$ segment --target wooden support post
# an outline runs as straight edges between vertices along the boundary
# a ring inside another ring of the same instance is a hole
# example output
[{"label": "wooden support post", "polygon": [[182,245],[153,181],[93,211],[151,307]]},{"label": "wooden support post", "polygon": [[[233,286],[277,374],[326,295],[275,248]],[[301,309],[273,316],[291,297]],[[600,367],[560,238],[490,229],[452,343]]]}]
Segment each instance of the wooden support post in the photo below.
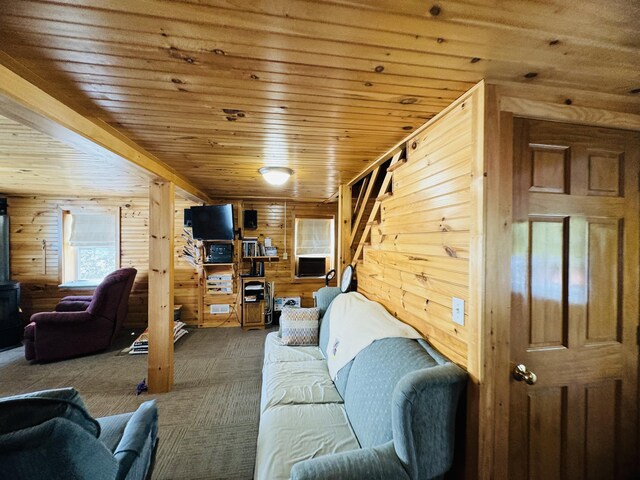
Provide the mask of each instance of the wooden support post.
[{"label": "wooden support post", "polygon": [[150,393],[163,393],[171,390],[174,376],[173,341],[174,276],[174,201],[175,188],[172,182],[156,181],[150,184],[149,197],[149,255],[148,304],[149,349],[148,358],[148,384]]},{"label": "wooden support post", "polygon": [[351,263],[351,250],[350,243],[352,223],[352,187],[349,185],[341,185],[339,188],[339,197],[338,220],[339,229],[338,240],[338,254],[337,277],[340,278],[343,270],[347,265]]}]

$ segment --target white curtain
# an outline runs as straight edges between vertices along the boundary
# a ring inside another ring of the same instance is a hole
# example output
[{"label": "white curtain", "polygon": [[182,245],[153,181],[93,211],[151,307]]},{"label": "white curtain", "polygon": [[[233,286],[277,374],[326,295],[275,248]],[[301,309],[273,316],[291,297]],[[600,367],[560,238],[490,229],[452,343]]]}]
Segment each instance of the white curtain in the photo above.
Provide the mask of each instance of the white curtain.
[{"label": "white curtain", "polygon": [[295,252],[296,256],[331,256],[334,238],[333,231],[333,219],[303,218],[296,218],[296,237]]},{"label": "white curtain", "polygon": [[71,228],[69,241],[69,245],[76,247],[91,246],[89,247],[114,246],[116,239],[116,229],[115,216],[111,214],[73,214],[71,220]]}]

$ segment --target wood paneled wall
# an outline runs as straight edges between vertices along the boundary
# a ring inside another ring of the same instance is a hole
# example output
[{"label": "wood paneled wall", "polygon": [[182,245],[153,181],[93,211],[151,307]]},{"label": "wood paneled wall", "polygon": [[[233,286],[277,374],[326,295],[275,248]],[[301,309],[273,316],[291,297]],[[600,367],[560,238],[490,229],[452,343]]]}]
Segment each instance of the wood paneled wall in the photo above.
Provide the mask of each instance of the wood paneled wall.
[{"label": "wood paneled wall", "polygon": [[[121,267],[135,267],[139,271],[130,298],[128,319],[126,325],[130,327],[138,327],[147,325],[148,271],[148,228],[149,210],[147,198],[69,198],[34,196],[15,196],[8,199],[10,223],[11,267],[12,279],[21,282],[21,306],[23,310],[23,319],[26,323],[32,314],[41,311],[51,311],[60,298],[67,295],[88,295],[92,290],[61,289],[57,286],[61,283],[60,271],[60,210],[80,211],[120,209],[121,255]],[[196,296],[197,278],[192,268],[181,259],[177,259],[175,267],[175,304],[183,304],[183,319],[189,323],[197,324],[196,316],[197,300]],[[181,252],[183,240],[179,236],[182,230],[183,216],[182,209],[193,204],[188,201],[176,197],[176,233],[175,250]]]},{"label": "wood paneled wall", "polygon": [[[483,114],[482,101],[485,89],[481,86],[471,90],[423,130],[407,141],[407,162],[394,171],[391,196],[383,200],[380,223],[372,228],[371,245],[365,248],[364,258],[357,267],[358,290],[368,297],[381,303],[394,315],[418,329],[436,348],[469,371],[472,376],[479,375],[477,336],[481,319],[474,311],[479,300],[474,296],[476,261],[469,261],[477,252],[479,233],[483,220],[480,205],[482,190],[482,125],[479,119]],[[452,296],[465,300],[465,326],[452,322]]]},{"label": "wood paneled wall", "polygon": [[[243,231],[246,236],[258,235],[271,238],[272,244],[278,248],[279,262],[265,262],[265,275],[268,282],[275,282],[275,296],[301,296],[302,306],[313,306],[313,298],[312,293],[324,285],[324,279],[294,279],[294,221],[296,216],[318,216],[334,215],[337,223],[337,202],[324,204],[287,201],[286,214],[286,220],[284,202],[245,201],[243,209],[254,209],[258,211],[258,229]],[[284,229],[285,220],[287,224],[286,248],[288,255],[287,261],[282,259],[285,244]],[[241,271],[249,271],[250,262],[243,262]]]},{"label": "wood paneled wall", "polygon": [[197,271],[191,265],[181,258],[181,253],[186,242],[183,236],[184,214],[184,209],[201,204],[176,196],[175,201],[175,227],[174,248],[175,254],[174,277],[174,305],[182,305],[181,316],[181,320],[190,325],[194,326],[198,325],[198,277]]}]

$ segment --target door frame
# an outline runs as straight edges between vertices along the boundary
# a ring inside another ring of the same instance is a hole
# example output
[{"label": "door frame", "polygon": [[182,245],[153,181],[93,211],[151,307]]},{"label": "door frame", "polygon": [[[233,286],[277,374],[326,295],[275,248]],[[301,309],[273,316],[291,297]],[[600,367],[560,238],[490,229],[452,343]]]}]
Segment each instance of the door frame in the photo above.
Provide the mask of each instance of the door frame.
[{"label": "door frame", "polygon": [[[489,479],[508,479],[510,337],[511,329],[511,273],[513,169],[513,118],[517,117],[620,129],[640,132],[640,114],[616,112],[608,110],[551,103],[535,99],[536,95],[525,90],[521,92],[522,97],[511,96],[515,91],[506,87],[488,84],[485,90],[484,135],[484,149],[486,188],[484,217],[486,235],[484,248],[485,264],[484,281],[485,285],[483,317],[481,321],[480,336],[482,358],[483,382],[476,392],[469,392],[469,411],[477,413],[477,448],[467,452],[467,460],[478,466],[467,470],[467,478]],[[638,400],[640,408],[640,394]]]}]

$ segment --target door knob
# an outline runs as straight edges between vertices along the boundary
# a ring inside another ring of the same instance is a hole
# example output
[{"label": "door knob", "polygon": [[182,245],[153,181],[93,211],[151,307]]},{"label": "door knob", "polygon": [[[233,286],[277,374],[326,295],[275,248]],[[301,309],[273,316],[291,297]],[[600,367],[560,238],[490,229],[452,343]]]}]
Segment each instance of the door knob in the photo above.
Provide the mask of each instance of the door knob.
[{"label": "door knob", "polygon": [[527,369],[526,365],[522,364],[518,364],[520,365],[516,365],[512,373],[513,377],[516,381],[523,381],[529,385],[534,385],[537,380],[536,374],[532,372]]}]

